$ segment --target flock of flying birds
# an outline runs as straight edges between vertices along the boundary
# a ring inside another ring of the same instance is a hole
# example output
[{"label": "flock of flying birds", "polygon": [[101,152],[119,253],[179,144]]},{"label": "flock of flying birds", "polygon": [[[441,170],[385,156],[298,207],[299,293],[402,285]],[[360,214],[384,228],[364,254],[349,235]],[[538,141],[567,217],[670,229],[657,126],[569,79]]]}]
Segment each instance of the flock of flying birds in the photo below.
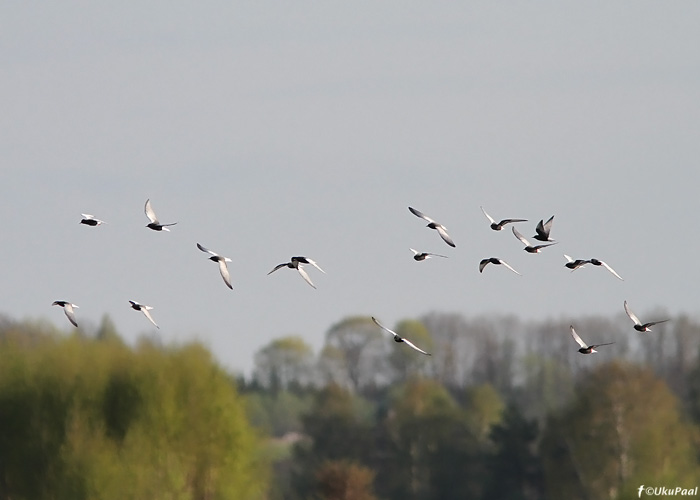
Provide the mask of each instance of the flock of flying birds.
[{"label": "flock of flying birds", "polygon": [[[540,253],[544,248],[557,244],[550,236],[554,215],[546,221],[540,220],[535,229],[536,234],[531,238],[544,243],[533,245],[513,226],[512,231],[515,237],[525,245],[523,250],[529,253]],[[311,287],[316,288],[303,266],[309,264],[325,274],[324,270],[312,259],[302,256],[293,256],[290,261],[276,265],[267,275],[283,268],[295,269]],[[197,249],[209,255],[209,259],[218,264],[220,274],[225,284],[229,289],[233,289],[227,264],[233,260],[223,256],[197,243]],[[624,280],[615,270],[606,263],[598,259],[574,259],[564,253],[566,261],[565,266],[573,272],[589,264],[605,268],[618,279]],[[427,227],[436,230],[444,242],[451,247],[457,247],[449,235],[446,227],[413,207],[408,207],[411,213],[428,222]],[[170,231],[169,227],[177,224],[176,222],[164,224],[159,221],[152,207],[149,199],[145,202],[144,212],[149,221],[146,227],[155,231]],[[668,321],[667,319],[644,323],[630,310],[626,300],[623,306],[627,315],[633,321],[635,330],[641,332],[651,331],[651,326]],[[373,316],[372,321],[382,330],[392,335],[395,342],[404,343],[413,349],[425,355],[430,354],[382,324]],[[583,354],[590,354],[596,352],[596,347],[614,344],[614,342],[587,345],[570,325],[570,332],[573,338],[580,347],[577,351]],[[56,300],[52,304],[63,308],[66,316],[73,326],[78,326],[74,310],[80,306],[64,300]],[[508,224],[527,222],[527,219],[503,219],[497,222],[481,207],[482,211],[490,223],[490,228],[499,232]],[[489,257],[481,260],[479,264],[479,272],[483,272],[488,264],[502,265],[517,275],[522,275],[500,257]],[[149,311],[154,307],[129,300],[131,308],[142,313],[155,327],[159,328]],[[80,223],[92,227],[99,226],[106,223],[90,214],[83,214]],[[422,261],[432,257],[448,258],[444,255],[418,251],[411,248],[415,261]]]}]

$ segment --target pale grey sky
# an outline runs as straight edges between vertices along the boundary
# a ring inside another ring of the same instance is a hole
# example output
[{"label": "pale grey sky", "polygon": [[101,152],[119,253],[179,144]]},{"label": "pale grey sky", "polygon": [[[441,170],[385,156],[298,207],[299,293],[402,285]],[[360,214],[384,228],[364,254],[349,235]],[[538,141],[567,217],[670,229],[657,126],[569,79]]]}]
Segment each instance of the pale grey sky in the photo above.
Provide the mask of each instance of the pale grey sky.
[{"label": "pale grey sky", "polygon": [[[625,298],[641,318],[654,308],[697,316],[696,284],[700,279],[696,257],[700,143],[700,7],[697,2],[440,2],[269,3],[265,2],[123,2],[107,6],[75,1],[54,3],[9,2],[0,6],[0,122],[2,237],[2,312],[15,319],[44,318],[69,331],[69,323],[51,302],[60,298],[79,304],[78,321],[94,325],[107,312],[128,341],[152,330],[143,315],[129,309],[128,299],[151,305],[163,341],[203,340],[231,370],[250,370],[253,354],[273,338],[298,333],[318,349],[329,326],[350,314],[376,315],[386,324],[432,311],[457,312],[467,316],[498,313],[534,318],[621,314]],[[527,255],[510,231],[492,232],[478,206],[482,205],[495,217],[524,217],[531,221],[518,227],[529,238],[537,221],[555,214],[552,236],[560,243],[538,255]],[[314,258],[329,274],[308,270],[318,289],[314,291],[292,270],[265,273],[294,254]],[[606,260],[626,279],[622,283],[600,268],[568,273],[562,253]],[[230,269],[235,291],[229,291],[196,242],[234,259]],[[410,204],[446,225],[458,248],[452,249],[406,209]],[[178,221],[170,234],[145,229],[144,202],[149,197],[163,222]],[[478,272],[480,258],[503,257],[525,276],[494,267]],[[414,263],[409,247],[447,254],[451,258]],[[81,213],[92,213],[110,224],[95,228],[78,225]]]}]

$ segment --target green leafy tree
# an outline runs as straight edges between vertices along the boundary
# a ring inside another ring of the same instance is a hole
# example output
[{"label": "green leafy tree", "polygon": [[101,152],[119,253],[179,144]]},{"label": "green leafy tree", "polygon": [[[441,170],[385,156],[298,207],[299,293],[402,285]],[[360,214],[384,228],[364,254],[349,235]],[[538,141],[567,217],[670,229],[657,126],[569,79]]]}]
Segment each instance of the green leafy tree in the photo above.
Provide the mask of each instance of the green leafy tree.
[{"label": "green leafy tree", "polygon": [[276,389],[287,389],[291,386],[302,387],[308,386],[314,382],[314,355],[311,347],[299,336],[287,336],[279,339],[275,339],[256,353],[253,375],[256,381],[264,387]]}]

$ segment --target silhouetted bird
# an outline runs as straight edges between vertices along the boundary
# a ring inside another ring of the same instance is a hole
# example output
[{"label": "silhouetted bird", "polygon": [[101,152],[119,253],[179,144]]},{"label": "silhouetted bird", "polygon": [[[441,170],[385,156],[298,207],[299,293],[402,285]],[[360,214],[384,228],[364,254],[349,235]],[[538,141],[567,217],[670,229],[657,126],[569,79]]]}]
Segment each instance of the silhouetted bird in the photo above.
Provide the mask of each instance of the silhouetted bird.
[{"label": "silhouetted bird", "polygon": [[106,222],[96,218],[92,215],[88,214],[81,214],[83,218],[80,222],[80,224],[82,224],[94,227],[105,223]]},{"label": "silhouetted bird", "polygon": [[79,306],[66,301],[54,301],[52,304],[53,307],[55,305],[63,307],[66,316],[72,324],[76,327],[78,326],[75,316],[74,312],[74,308],[79,308]]},{"label": "silhouetted bird", "polygon": [[432,257],[438,257],[447,258],[447,256],[442,255],[433,253],[423,252],[419,252],[416,250],[411,248],[410,250],[414,253],[414,257],[413,255],[414,260],[418,261],[422,261],[428,259]]},{"label": "silhouetted bird", "polygon": [[555,241],[550,238],[550,234],[551,228],[553,222],[554,216],[553,216],[545,223],[543,219],[537,224],[536,229],[536,235],[532,237],[536,240],[548,242],[549,241]]},{"label": "silhouetted bird", "polygon": [[156,231],[169,231],[168,226],[172,226],[178,223],[161,224],[151,206],[150,199],[148,199],[145,204],[145,213],[150,222],[146,227]]},{"label": "silhouetted bird", "polygon": [[393,336],[395,342],[400,343],[404,343],[415,350],[423,354],[427,355],[431,355],[431,354],[419,348],[407,339],[400,336],[395,332],[389,329],[384,326],[374,317],[372,317],[373,322],[382,329],[387,332]]},{"label": "silhouetted bird", "polygon": [[579,352],[583,354],[589,354],[597,352],[594,348],[606,345],[611,345],[615,342],[609,343],[595,344],[588,346],[578,335],[575,330],[571,324],[570,328],[571,334],[574,339],[580,346]]},{"label": "silhouetted bird", "polygon": [[492,230],[498,231],[502,230],[505,225],[512,223],[522,222],[526,222],[526,219],[504,219],[499,222],[497,222],[487,213],[483,207],[480,207],[482,211],[487,218],[491,222],[490,226]]},{"label": "silhouetted bird", "polygon": [[518,272],[502,259],[494,257],[486,258],[480,261],[479,268],[480,274],[489,263],[497,265],[502,265],[509,269],[516,274],[520,275],[520,273]]},{"label": "silhouetted bird", "polygon": [[515,227],[512,227],[512,232],[525,246],[524,250],[529,253],[540,253],[542,248],[554,245],[555,243],[546,244],[540,245],[532,245],[522,234],[517,231]]},{"label": "silhouetted bird", "polygon": [[411,212],[415,215],[427,221],[428,222],[427,227],[437,230],[442,239],[450,246],[455,247],[454,243],[448,234],[446,227],[430,218],[418,210],[411,207],[408,207]]},{"label": "silhouetted bird", "polygon": [[306,272],[303,268],[302,264],[310,264],[325,274],[325,271],[319,267],[316,262],[308,258],[301,256],[297,256],[291,258],[290,262],[284,263],[279,264],[272,269],[267,275],[271,274],[281,268],[286,267],[297,270],[302,277],[308,284],[314,288],[316,288],[315,286]]},{"label": "silhouetted bird", "polygon": [[153,307],[145,305],[140,304],[137,302],[129,300],[131,306],[134,310],[141,311],[152,324],[158,328],[160,327],[156,323],[151,316],[149,311],[153,309]]},{"label": "silhouetted bird", "polygon": [[646,332],[651,331],[651,326],[669,321],[671,320],[667,319],[646,323],[642,323],[634,313],[630,309],[628,305],[627,301],[624,301],[624,308],[626,312],[629,317],[634,323],[634,329],[640,332]]},{"label": "silhouetted bird", "polygon": [[232,262],[231,258],[224,257],[208,249],[197,243],[197,247],[202,251],[211,255],[212,256],[208,258],[211,260],[218,263],[219,267],[220,273],[226,285],[231,289],[233,289],[230,279],[229,273],[226,262]]}]

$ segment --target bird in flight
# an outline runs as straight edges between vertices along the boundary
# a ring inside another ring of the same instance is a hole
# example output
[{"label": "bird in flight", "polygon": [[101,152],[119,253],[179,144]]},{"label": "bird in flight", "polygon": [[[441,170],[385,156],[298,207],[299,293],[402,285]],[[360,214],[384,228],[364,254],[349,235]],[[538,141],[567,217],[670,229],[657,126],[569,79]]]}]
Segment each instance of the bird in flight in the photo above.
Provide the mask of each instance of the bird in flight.
[{"label": "bird in flight", "polygon": [[52,306],[56,305],[63,307],[66,316],[69,320],[73,326],[77,327],[78,325],[75,316],[74,309],[79,307],[78,305],[65,301],[60,300],[52,302]]},{"label": "bird in flight", "polygon": [[544,242],[555,241],[550,238],[550,233],[553,222],[554,216],[553,216],[545,223],[543,219],[538,223],[535,230],[536,232],[534,239]]},{"label": "bird in flight", "polygon": [[432,257],[438,257],[447,258],[447,256],[442,255],[433,253],[425,252],[420,252],[412,248],[410,250],[414,253],[414,257],[413,255],[414,260],[418,261],[422,261]]},{"label": "bird in flight", "polygon": [[525,246],[524,250],[529,253],[540,253],[543,248],[556,244],[556,242],[547,244],[539,245],[533,245],[514,227],[512,227],[512,232]]},{"label": "bird in flight", "polygon": [[624,281],[622,277],[606,263],[603,261],[596,259],[590,259],[588,262],[596,266],[602,266],[619,279]]},{"label": "bird in flight", "polygon": [[158,219],[151,205],[149,198],[145,204],[144,210],[146,215],[150,222],[146,227],[156,231],[170,231],[167,226],[172,226],[178,223],[161,224]]},{"label": "bird in flight", "polygon": [[423,354],[427,355],[431,355],[431,354],[419,348],[407,339],[400,336],[395,332],[382,325],[375,317],[371,317],[372,320],[378,327],[392,335],[395,342],[399,343],[403,342],[413,349]]},{"label": "bird in flight", "polygon": [[408,207],[411,212],[418,217],[422,218],[428,222],[427,227],[437,230],[442,239],[451,247],[456,247],[453,241],[447,232],[446,227],[430,218],[418,210],[412,207]]},{"label": "bird in flight", "polygon": [[219,267],[220,273],[226,285],[231,289],[233,289],[231,282],[229,273],[228,268],[226,262],[233,262],[230,258],[222,256],[202,246],[201,244],[197,243],[197,247],[203,252],[210,254],[212,256],[208,258],[217,263],[218,263]]},{"label": "bird in flight", "polygon": [[494,257],[489,258],[481,259],[479,266],[480,274],[489,263],[497,265],[503,265],[510,270],[516,274],[522,275],[518,272],[502,259]]},{"label": "bird in flight", "polygon": [[599,352],[594,349],[597,347],[614,344],[614,342],[610,343],[594,344],[589,346],[581,339],[574,329],[573,325],[570,325],[570,331],[572,336],[575,341],[579,344],[580,348],[577,351],[583,354],[589,354]]},{"label": "bird in flight", "polygon": [[626,312],[629,317],[634,323],[634,329],[640,332],[646,332],[651,331],[651,327],[657,324],[663,323],[669,321],[669,319],[645,323],[642,323],[634,313],[630,309],[628,305],[627,301],[624,301],[624,308]]},{"label": "bird in flight", "polygon": [[145,305],[140,304],[137,302],[129,300],[131,306],[134,310],[141,311],[152,324],[158,328],[160,328],[153,319],[149,311],[153,309],[153,307]]},{"label": "bird in flight", "polygon": [[268,275],[284,267],[287,267],[291,269],[296,269],[302,277],[308,284],[314,288],[317,288],[315,286],[306,272],[303,268],[303,264],[309,264],[313,266],[325,274],[325,273],[315,261],[306,257],[300,256],[295,256],[290,259],[290,262],[282,263],[275,266],[268,274]]},{"label": "bird in flight", "polygon": [[80,214],[82,215],[82,219],[79,224],[82,224],[94,227],[103,224],[107,223],[106,222],[96,218],[92,215],[88,214]]},{"label": "bird in flight", "polygon": [[491,222],[490,226],[492,230],[498,231],[502,230],[505,225],[512,223],[522,222],[526,222],[526,219],[504,219],[498,222],[494,219],[487,213],[483,207],[480,207],[482,211],[487,218]]}]

